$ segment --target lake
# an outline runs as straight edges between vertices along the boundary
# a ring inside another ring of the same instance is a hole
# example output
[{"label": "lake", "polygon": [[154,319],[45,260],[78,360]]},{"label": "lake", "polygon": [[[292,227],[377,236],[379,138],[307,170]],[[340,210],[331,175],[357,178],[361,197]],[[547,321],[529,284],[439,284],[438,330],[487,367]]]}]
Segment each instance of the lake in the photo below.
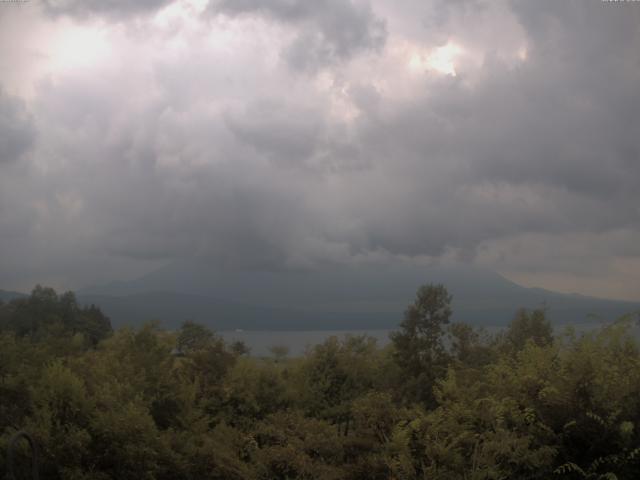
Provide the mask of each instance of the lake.
[{"label": "lake", "polygon": [[[286,346],[289,350],[289,356],[298,356],[303,354],[307,348],[321,343],[332,336],[343,337],[347,335],[367,335],[376,339],[380,347],[387,345],[390,341],[389,334],[395,330],[387,329],[380,330],[330,330],[308,331],[253,331],[249,330],[237,331],[222,331],[218,332],[227,342],[242,341],[250,348],[251,356],[266,356],[271,355],[269,348],[275,346]],[[579,332],[585,332],[606,325],[606,323],[597,321],[571,325]],[[489,334],[494,334],[504,328],[503,326],[486,326],[482,328]],[[567,325],[554,325],[555,335],[561,334]],[[633,335],[640,336],[640,330],[636,325],[633,329]]]}]

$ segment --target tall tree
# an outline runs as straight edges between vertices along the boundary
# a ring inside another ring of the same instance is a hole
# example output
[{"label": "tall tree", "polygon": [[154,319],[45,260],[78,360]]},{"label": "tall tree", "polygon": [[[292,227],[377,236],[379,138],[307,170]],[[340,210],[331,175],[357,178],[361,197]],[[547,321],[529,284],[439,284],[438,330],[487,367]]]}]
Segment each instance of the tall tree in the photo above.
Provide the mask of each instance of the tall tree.
[{"label": "tall tree", "polygon": [[394,346],[394,358],[404,374],[402,389],[406,400],[415,401],[421,401],[431,405],[434,399],[432,390],[436,379],[444,375],[446,370],[447,356],[443,342],[444,326],[448,324],[452,313],[451,306],[452,297],[443,285],[426,284],[418,289],[414,303],[410,305],[405,312],[404,319],[400,325],[401,331],[393,332],[390,336]]},{"label": "tall tree", "polygon": [[195,351],[204,349],[211,345],[215,338],[214,334],[210,329],[205,326],[187,319],[182,325],[179,331],[177,342],[177,348],[181,354],[186,354]]},{"label": "tall tree", "polygon": [[523,349],[528,341],[532,342],[536,345],[541,347],[553,343],[553,327],[547,318],[545,309],[536,309],[530,312],[525,309],[519,309],[511,323],[510,323],[502,340],[504,344],[502,348],[514,353]]}]

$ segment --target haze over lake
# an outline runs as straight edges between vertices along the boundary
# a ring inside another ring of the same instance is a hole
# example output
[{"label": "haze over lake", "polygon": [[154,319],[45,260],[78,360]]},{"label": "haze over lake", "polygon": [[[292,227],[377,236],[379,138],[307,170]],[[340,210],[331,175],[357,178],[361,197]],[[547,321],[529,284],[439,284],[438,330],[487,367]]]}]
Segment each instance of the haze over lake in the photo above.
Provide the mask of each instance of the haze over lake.
[{"label": "haze over lake", "polygon": [[[288,356],[292,357],[302,355],[315,346],[322,343],[332,336],[342,339],[346,336],[367,336],[376,339],[377,345],[381,347],[387,346],[390,342],[389,334],[395,330],[337,330],[303,331],[224,331],[217,332],[228,342],[243,341],[250,349],[250,355],[257,356],[274,356],[270,349],[275,346],[283,346],[288,348]],[[594,321],[585,323],[571,325],[577,334],[589,332],[602,327],[611,322]],[[505,330],[503,326],[488,326],[483,329],[489,335]],[[560,325],[555,328],[555,334],[561,335],[568,325]],[[640,338],[640,323],[633,330],[636,338]]]}]

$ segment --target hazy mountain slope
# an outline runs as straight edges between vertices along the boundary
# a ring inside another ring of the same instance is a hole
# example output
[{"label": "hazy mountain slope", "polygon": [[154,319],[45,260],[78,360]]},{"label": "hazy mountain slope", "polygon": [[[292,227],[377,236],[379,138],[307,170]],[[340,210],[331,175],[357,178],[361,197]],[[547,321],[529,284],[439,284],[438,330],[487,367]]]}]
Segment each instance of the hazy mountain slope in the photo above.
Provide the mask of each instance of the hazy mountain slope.
[{"label": "hazy mountain slope", "polygon": [[16,298],[21,298],[26,296],[27,295],[19,292],[0,290],[0,301],[7,302]]},{"label": "hazy mountain slope", "polygon": [[370,329],[387,328],[395,322],[389,321],[392,316],[387,313],[375,312],[371,314],[360,312],[323,312],[308,310],[284,309],[247,305],[222,301],[199,295],[165,292],[150,292],[121,296],[93,295],[84,294],[79,296],[80,303],[98,305],[112,321],[115,327],[126,325],[138,325],[149,320],[160,320],[163,326],[171,328],[177,327],[185,320],[193,320],[219,330],[248,329],[255,330],[294,330],[317,329]]},{"label": "hazy mountain slope", "polygon": [[640,309],[640,304],[607,300],[522,287],[493,272],[467,267],[444,268],[440,267],[392,266],[382,267],[364,266],[356,268],[336,267],[312,271],[216,271],[204,265],[189,263],[174,263],[136,280],[85,289],[78,293],[82,301],[94,301],[117,323],[136,323],[147,318],[157,318],[172,324],[188,318],[211,324],[214,328],[277,329],[391,328],[397,325],[407,304],[411,302],[419,285],[434,282],[445,284],[454,296],[454,319],[476,324],[499,325],[507,323],[519,307],[534,308],[546,305],[554,322],[561,323],[588,322],[590,314],[609,319]]}]

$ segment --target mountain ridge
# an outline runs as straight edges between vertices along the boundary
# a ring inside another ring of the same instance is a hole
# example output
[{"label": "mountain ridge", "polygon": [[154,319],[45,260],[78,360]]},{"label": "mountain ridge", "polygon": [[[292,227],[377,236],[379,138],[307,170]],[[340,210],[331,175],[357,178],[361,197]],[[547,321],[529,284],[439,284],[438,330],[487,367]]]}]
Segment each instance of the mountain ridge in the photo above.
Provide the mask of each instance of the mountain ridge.
[{"label": "mountain ridge", "polygon": [[7,290],[4,290],[0,289],[0,301],[6,302],[19,298],[23,298],[27,296],[27,294],[19,292]]},{"label": "mountain ridge", "polygon": [[[186,320],[197,321],[218,330],[308,330],[391,329],[398,325],[408,304],[412,303],[418,286],[427,283],[443,283],[452,294],[453,321],[463,321],[473,325],[498,326],[507,324],[519,308],[548,308],[550,320],[556,324],[583,323],[593,316],[611,320],[625,314],[640,310],[640,302],[629,302],[556,292],[536,287],[523,287],[493,271],[469,267],[427,267],[412,265],[373,265],[354,267],[332,267],[316,270],[274,271],[229,271],[212,269],[208,265],[189,262],[175,262],[133,280],[116,282],[77,290],[78,301],[84,305],[95,304],[111,319],[114,326],[137,325],[156,318],[166,327],[174,328]],[[0,299],[6,301],[27,295],[21,293],[0,290]]]},{"label": "mountain ridge", "polygon": [[[104,305],[107,315],[112,309],[117,324],[121,321],[139,323],[142,311],[173,325],[180,320],[175,316],[180,312],[185,319],[194,319],[218,328],[232,329],[301,330],[394,328],[401,320],[406,306],[412,302],[417,288],[424,283],[443,283],[453,295],[453,320],[479,325],[506,325],[519,308],[548,308],[553,323],[581,323],[593,315],[609,319],[640,309],[640,302],[628,302],[555,292],[535,287],[524,287],[490,270],[467,267],[426,267],[411,265],[374,265],[354,267],[333,267],[317,270],[275,271],[233,271],[215,270],[204,264],[182,262],[170,264],[137,279],[78,290],[79,299]],[[164,309],[140,305],[146,294],[149,305],[153,299],[164,305]],[[168,306],[162,295],[171,297],[177,306]]]}]

